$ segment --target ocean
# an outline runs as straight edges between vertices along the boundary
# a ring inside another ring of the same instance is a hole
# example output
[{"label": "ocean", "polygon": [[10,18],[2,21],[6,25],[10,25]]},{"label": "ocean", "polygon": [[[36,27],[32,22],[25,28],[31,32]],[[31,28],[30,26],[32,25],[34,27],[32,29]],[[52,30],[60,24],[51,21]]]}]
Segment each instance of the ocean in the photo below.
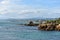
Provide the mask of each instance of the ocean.
[{"label": "ocean", "polygon": [[30,26],[18,25],[25,22],[17,21],[12,20],[14,21],[1,20],[0,21],[0,40],[60,40],[60,32],[58,31],[44,31],[38,30],[37,26]]}]

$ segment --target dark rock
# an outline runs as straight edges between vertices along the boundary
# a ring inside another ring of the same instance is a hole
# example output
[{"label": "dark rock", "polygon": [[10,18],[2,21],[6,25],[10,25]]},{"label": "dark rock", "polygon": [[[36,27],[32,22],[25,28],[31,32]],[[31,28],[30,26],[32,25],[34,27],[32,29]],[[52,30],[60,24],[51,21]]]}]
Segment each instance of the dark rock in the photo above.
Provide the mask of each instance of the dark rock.
[{"label": "dark rock", "polygon": [[56,30],[60,30],[60,25],[53,24],[49,23],[45,24],[40,24],[38,27],[39,30],[43,30],[50,31]]},{"label": "dark rock", "polygon": [[47,25],[45,24],[40,24],[38,27],[39,30],[45,30],[47,27]]},{"label": "dark rock", "polygon": [[30,21],[29,24],[24,24],[27,26],[38,26],[40,24],[34,24],[33,21]]}]

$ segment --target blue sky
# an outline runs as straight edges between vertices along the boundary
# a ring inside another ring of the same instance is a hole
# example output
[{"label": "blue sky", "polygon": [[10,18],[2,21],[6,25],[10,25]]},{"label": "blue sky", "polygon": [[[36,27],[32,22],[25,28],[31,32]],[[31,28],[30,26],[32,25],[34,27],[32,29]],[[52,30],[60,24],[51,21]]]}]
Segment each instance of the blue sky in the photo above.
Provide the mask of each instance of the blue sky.
[{"label": "blue sky", "polygon": [[49,18],[53,18],[60,17],[60,0],[0,0],[0,19],[3,18],[31,18],[40,17]]}]

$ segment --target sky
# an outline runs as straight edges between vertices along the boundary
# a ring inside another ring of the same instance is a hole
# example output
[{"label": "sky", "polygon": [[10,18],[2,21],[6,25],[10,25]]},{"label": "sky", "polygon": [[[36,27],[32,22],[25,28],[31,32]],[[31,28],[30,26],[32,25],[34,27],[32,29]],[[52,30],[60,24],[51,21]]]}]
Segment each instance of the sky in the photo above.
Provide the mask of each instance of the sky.
[{"label": "sky", "polygon": [[0,0],[0,19],[4,18],[2,19],[9,18],[18,18],[22,19],[27,18],[39,18],[37,17],[41,18],[39,17],[46,18],[56,18],[60,17],[60,0]]}]

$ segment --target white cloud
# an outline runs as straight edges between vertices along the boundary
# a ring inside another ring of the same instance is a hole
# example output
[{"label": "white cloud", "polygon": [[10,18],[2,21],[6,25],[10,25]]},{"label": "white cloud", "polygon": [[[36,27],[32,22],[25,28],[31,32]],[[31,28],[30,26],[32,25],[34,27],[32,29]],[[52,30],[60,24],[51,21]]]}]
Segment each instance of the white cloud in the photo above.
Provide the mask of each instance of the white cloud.
[{"label": "white cloud", "polygon": [[[14,18],[15,17],[15,18],[27,18],[27,17],[30,17],[31,18],[31,17],[44,16],[44,17],[47,17],[47,14],[48,16],[52,15],[53,13],[55,14],[55,13],[60,13],[60,9],[59,8],[51,8],[51,9],[48,9],[48,8],[35,8],[31,6],[21,4],[23,5],[19,4],[18,6],[17,4],[13,4],[11,3],[11,0],[4,0],[0,2],[1,4],[0,4],[0,13],[1,15],[5,15],[4,17],[6,16],[6,17],[11,17]],[[6,13],[8,16],[6,16]],[[25,14],[27,14],[26,16]],[[17,14],[15,15],[15,14]],[[14,1],[14,0],[13,0]],[[30,13],[31,13],[31,14]],[[13,14],[14,14],[14,15]],[[11,16],[12,15],[12,16]],[[16,17],[15,16],[16,16]]]},{"label": "white cloud", "polygon": [[10,0],[4,0],[0,2],[0,5],[5,5],[6,6],[10,4]]}]

